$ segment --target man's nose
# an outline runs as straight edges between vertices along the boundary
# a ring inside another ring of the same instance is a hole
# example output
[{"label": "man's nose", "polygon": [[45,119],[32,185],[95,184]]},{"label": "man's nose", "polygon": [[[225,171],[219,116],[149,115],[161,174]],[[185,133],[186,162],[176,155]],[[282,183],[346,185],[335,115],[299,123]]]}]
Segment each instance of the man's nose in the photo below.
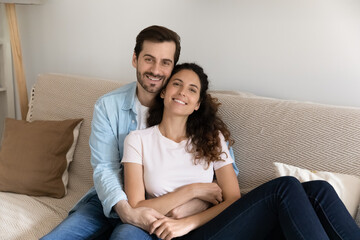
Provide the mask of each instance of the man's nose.
[{"label": "man's nose", "polygon": [[158,63],[154,63],[151,69],[152,73],[155,75],[160,75],[160,65]]}]

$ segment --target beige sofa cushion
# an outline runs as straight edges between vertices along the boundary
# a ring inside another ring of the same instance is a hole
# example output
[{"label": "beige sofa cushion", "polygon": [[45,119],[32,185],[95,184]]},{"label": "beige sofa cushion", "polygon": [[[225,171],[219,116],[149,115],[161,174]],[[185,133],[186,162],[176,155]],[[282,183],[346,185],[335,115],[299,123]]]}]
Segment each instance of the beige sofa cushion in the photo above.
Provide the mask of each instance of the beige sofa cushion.
[{"label": "beige sofa cushion", "polygon": [[230,130],[235,142],[233,147],[239,172],[238,178],[241,191],[245,193],[265,182],[275,178],[273,162],[280,162],[308,169],[316,169],[320,171],[328,171],[360,176],[360,108],[343,107],[276,99],[239,95],[235,93],[230,94],[222,92],[213,94],[221,101],[220,113]]}]

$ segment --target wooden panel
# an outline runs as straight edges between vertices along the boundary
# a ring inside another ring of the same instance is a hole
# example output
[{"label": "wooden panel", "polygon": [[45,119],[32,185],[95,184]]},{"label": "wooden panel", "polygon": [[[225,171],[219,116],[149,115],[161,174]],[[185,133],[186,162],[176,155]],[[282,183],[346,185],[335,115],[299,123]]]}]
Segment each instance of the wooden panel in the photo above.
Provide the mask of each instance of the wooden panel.
[{"label": "wooden panel", "polygon": [[15,72],[15,76],[17,84],[20,104],[21,114],[23,120],[25,120],[28,110],[28,98],[26,82],[22,59],[22,54],[19,33],[18,28],[15,8],[15,4],[5,4],[7,16],[9,27],[10,38],[13,60],[14,68]]}]

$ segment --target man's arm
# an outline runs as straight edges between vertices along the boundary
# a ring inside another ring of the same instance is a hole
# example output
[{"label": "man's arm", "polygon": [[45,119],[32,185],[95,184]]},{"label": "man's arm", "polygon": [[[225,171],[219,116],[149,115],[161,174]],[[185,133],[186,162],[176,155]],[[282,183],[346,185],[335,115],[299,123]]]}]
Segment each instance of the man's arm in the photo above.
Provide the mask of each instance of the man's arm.
[{"label": "man's arm", "polygon": [[149,229],[151,225],[154,221],[158,220],[164,217],[164,215],[163,215],[151,208],[144,207],[136,208],[132,208],[126,200],[121,200],[113,207],[114,211],[118,214],[120,218],[123,223],[128,223],[139,227],[147,231],[151,230]]},{"label": "man's arm", "polygon": [[92,129],[89,143],[91,151],[91,163],[94,170],[93,174],[94,186],[103,206],[105,216],[110,217],[110,213],[114,205],[121,200],[127,200],[126,195],[121,186],[120,171],[120,159],[118,141],[115,135],[114,129],[112,129],[109,117],[107,115],[106,109],[102,101],[98,101],[95,105],[92,123]]},{"label": "man's arm", "polygon": [[154,221],[163,217],[164,216],[150,208],[142,208],[134,209],[128,204],[126,195],[122,188],[122,185],[120,175],[120,166],[119,139],[115,135],[115,131],[111,126],[111,120],[106,113],[106,109],[102,102],[98,101],[95,105],[92,123],[92,130],[90,138],[91,157],[91,161],[94,171],[93,175],[95,188],[103,206],[105,216],[110,217],[119,217],[125,223],[129,223],[139,227],[145,230],[148,230],[148,226]]}]

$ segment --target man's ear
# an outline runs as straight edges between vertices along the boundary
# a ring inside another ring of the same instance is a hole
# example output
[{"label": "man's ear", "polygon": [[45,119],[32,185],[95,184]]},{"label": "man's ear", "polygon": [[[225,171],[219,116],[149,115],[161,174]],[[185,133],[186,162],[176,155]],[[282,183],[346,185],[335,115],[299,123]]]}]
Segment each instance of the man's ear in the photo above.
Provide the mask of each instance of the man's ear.
[{"label": "man's ear", "polygon": [[160,97],[163,98],[165,97],[165,89],[163,89],[160,94]]},{"label": "man's ear", "polygon": [[135,53],[134,51],[132,59],[132,64],[134,68],[137,68],[137,57]]}]

